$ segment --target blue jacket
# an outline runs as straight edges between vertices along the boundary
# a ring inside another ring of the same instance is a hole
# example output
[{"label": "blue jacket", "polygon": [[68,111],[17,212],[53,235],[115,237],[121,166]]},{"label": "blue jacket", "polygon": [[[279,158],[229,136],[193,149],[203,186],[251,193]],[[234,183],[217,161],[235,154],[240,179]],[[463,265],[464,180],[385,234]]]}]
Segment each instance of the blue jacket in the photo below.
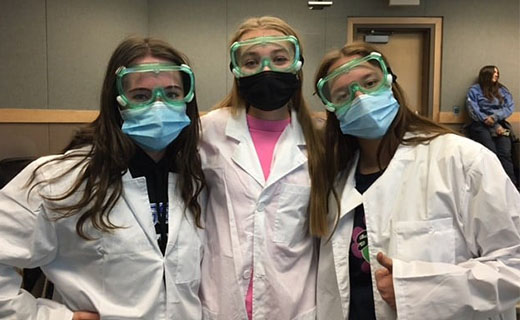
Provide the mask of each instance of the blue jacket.
[{"label": "blue jacket", "polygon": [[467,96],[467,108],[469,116],[475,121],[483,122],[488,116],[492,116],[496,122],[507,119],[513,113],[514,107],[514,103],[510,92],[504,87],[500,87],[499,92],[504,98],[502,105],[497,98],[490,100],[484,96],[483,92],[479,84],[475,84],[470,87]]}]

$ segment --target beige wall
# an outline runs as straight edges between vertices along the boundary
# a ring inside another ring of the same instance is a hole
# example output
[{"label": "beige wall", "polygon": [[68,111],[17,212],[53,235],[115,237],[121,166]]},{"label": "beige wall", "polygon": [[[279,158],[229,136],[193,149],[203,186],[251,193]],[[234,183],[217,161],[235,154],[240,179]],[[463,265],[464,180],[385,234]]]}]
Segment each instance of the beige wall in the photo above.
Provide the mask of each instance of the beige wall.
[{"label": "beige wall", "polygon": [[[269,14],[278,16],[289,22],[301,35],[305,56],[304,75],[304,93],[313,110],[322,111],[322,105],[313,94],[312,82],[315,70],[325,52],[334,47],[341,47],[346,41],[347,18],[353,16],[443,16],[444,28],[441,93],[441,111],[451,112],[456,105],[463,106],[467,89],[474,81],[480,67],[486,64],[497,64],[501,70],[501,81],[509,88],[518,104],[520,104],[520,2],[516,0],[421,0],[420,6],[404,7],[389,7],[387,0],[335,0],[333,6],[320,11],[310,11],[304,0],[198,0],[182,1],[160,0],[1,0],[0,8],[0,74],[4,75],[0,80],[0,108],[53,109],[97,109],[101,84],[109,57],[116,46],[125,36],[136,35],[153,36],[163,38],[188,55],[195,71],[200,110],[207,110],[224,96],[231,87],[232,77],[228,68],[229,62],[227,48],[229,39],[239,23],[248,16]],[[9,156],[17,156],[19,145],[14,148],[4,146],[12,144],[27,144],[22,149],[31,149],[34,143],[37,154],[55,152],[58,145],[70,137],[70,129],[53,133],[52,125],[0,125],[0,133],[20,131],[28,134],[27,126],[36,127],[33,135],[11,135],[13,140],[7,141],[5,135],[1,136],[0,159]],[[40,130],[48,134],[36,134]]]}]

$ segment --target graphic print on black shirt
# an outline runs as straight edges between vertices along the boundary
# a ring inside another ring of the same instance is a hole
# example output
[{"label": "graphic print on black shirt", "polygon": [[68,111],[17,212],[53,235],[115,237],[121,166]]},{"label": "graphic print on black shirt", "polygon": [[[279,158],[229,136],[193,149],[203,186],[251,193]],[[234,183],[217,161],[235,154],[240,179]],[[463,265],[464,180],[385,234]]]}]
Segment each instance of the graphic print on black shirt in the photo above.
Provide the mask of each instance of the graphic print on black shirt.
[{"label": "graphic print on black shirt", "polygon": [[[349,316],[349,320],[375,320],[375,313],[370,265],[368,240],[367,235],[365,214],[363,205],[362,204],[355,208],[354,216],[353,229],[350,245],[349,256],[350,299]],[[381,176],[383,171],[365,175],[356,170],[355,177],[357,191],[362,194]]]},{"label": "graphic print on black shirt", "polygon": [[366,223],[364,213],[362,216],[363,222],[355,225],[354,229],[353,229],[351,246],[350,250],[355,257],[360,260],[361,264],[360,268],[363,273],[370,274],[370,261],[369,256],[367,235],[366,228]]},{"label": "graphic print on black shirt", "polygon": [[151,203],[151,208],[152,212],[153,222],[156,232],[156,238],[163,254],[164,254],[167,242],[168,236],[168,203],[158,202],[160,203]]},{"label": "graphic print on black shirt", "polygon": [[171,155],[167,154],[157,163],[152,159],[140,148],[136,146],[136,152],[134,156],[130,161],[129,169],[133,178],[141,177],[145,177],[148,195],[151,208],[150,208],[154,226],[156,231],[158,244],[163,254],[165,253],[168,237],[168,175],[170,170]]}]

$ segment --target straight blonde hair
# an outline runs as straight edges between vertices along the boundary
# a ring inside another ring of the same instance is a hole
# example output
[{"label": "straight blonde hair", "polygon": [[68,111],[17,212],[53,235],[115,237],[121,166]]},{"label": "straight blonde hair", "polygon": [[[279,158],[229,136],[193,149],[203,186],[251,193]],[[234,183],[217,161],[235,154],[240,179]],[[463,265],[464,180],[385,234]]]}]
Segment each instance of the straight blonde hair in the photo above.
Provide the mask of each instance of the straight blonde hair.
[{"label": "straight blonde hair", "polygon": [[[301,126],[305,138],[307,150],[309,173],[312,176],[317,164],[317,156],[320,152],[321,145],[307,104],[302,93],[303,74],[300,69],[297,74],[300,83],[299,87],[291,98],[288,104],[289,108],[297,113],[297,119]],[[254,17],[247,19],[241,24],[231,39],[229,46],[242,38],[245,33],[256,30],[275,30],[280,32],[285,35],[291,35],[297,38],[300,45],[300,51],[303,57],[303,49],[298,35],[295,30],[284,21],[276,17],[267,16],[261,17]],[[247,108],[246,101],[239,95],[237,80],[235,79],[232,89],[224,99],[218,103],[214,108],[231,108],[231,115],[236,115],[238,110]],[[314,192],[314,186],[311,186],[311,193]]]}]

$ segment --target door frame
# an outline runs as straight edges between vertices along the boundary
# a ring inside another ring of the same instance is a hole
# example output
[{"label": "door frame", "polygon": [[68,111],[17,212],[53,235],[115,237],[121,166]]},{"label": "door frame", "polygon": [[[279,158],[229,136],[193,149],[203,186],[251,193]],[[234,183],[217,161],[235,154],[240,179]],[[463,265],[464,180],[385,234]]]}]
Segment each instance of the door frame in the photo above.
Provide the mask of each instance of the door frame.
[{"label": "door frame", "polygon": [[429,52],[428,56],[429,60],[428,73],[428,98],[427,100],[428,112],[427,116],[435,122],[441,122],[440,107],[441,78],[442,56],[442,35],[443,17],[347,17],[347,44],[351,44],[359,28],[374,28],[402,30],[405,29],[416,30],[427,33],[429,37]]}]

